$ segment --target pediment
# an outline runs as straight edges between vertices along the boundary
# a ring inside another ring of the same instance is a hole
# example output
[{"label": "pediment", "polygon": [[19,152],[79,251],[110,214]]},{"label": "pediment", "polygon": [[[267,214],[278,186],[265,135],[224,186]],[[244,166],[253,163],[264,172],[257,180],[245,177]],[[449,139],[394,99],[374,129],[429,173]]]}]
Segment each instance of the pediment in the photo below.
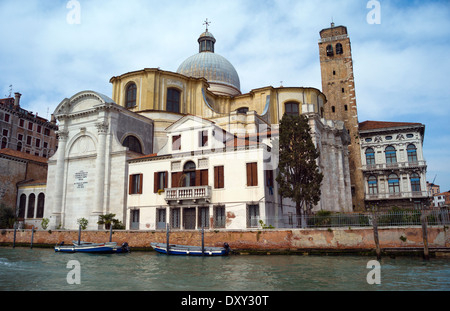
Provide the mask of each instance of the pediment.
[{"label": "pediment", "polygon": [[173,123],[173,124],[166,128],[167,133],[177,132],[181,132],[191,130],[205,129],[210,128],[216,124],[214,122],[200,117],[190,115],[184,117]]},{"label": "pediment", "polygon": [[115,104],[113,100],[106,96],[97,92],[91,91],[84,91],[74,95],[69,99],[64,99],[58,106],[55,110],[54,114],[55,116],[62,115],[85,112],[92,110],[97,106],[103,104]]}]

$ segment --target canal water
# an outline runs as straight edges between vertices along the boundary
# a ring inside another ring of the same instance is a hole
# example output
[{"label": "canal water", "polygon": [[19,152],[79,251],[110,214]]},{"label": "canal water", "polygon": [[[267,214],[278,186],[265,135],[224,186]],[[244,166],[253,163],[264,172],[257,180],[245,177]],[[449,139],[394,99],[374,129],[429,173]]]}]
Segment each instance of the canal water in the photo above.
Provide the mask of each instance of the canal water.
[{"label": "canal water", "polygon": [[[419,291],[450,290],[450,258],[432,258],[428,262],[419,257],[382,258],[378,272],[380,284],[368,284],[367,277],[370,272],[374,276],[374,266],[368,268],[367,263],[375,258],[352,256],[327,256],[269,255],[265,256],[249,255],[233,255],[226,257],[181,257],[160,255],[153,252],[133,252],[129,254],[111,254],[105,255],[56,253],[51,249],[8,248],[0,246],[0,291],[199,291],[397,291]],[[76,272],[79,277],[79,284],[74,283]],[[79,263],[79,266],[67,265],[72,262]]]}]

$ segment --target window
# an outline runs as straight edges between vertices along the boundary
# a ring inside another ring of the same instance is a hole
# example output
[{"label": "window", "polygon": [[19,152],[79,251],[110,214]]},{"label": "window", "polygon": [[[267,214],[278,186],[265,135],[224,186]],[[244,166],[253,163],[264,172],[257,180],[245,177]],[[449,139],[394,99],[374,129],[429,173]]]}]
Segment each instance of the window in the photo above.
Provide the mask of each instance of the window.
[{"label": "window", "polygon": [[40,141],[41,143],[40,139],[36,139],[36,142],[35,143],[37,148],[41,147],[40,146]]},{"label": "window", "polygon": [[172,150],[181,150],[181,135],[174,135],[176,136],[172,136]]},{"label": "window", "polygon": [[396,154],[396,149],[392,146],[387,146],[385,150],[386,163],[388,164],[392,164],[397,163]]},{"label": "window", "polygon": [[214,168],[214,188],[219,189],[225,188],[224,187],[224,166],[217,166],[215,167]]},{"label": "window", "polygon": [[35,194],[30,194],[28,202],[27,218],[34,218],[35,200]]},{"label": "window", "polygon": [[45,196],[45,194],[44,193],[40,193],[38,196],[37,207],[37,211],[36,218],[43,218],[44,214]]},{"label": "window", "polygon": [[18,140],[21,141],[23,140],[23,134],[18,134]]},{"label": "window", "polygon": [[238,109],[237,108],[237,113],[242,114],[246,114],[249,110],[249,108],[247,107],[242,107]]},{"label": "window", "polygon": [[32,136],[27,136],[27,140],[26,144],[29,145],[33,144],[32,143]]},{"label": "window", "polygon": [[414,144],[410,144],[407,146],[407,150],[408,162],[417,162],[417,149],[415,145]]},{"label": "window", "polygon": [[48,148],[48,143],[46,142],[44,142],[43,145],[44,148]]},{"label": "window", "polygon": [[180,228],[181,220],[181,215],[180,208],[172,208],[170,211],[170,224],[171,228]]},{"label": "window", "polygon": [[368,186],[369,194],[377,194],[378,192],[377,178],[374,176],[370,176],[368,179]]},{"label": "window", "polygon": [[273,170],[265,170],[265,183],[269,190],[269,194],[272,195],[273,195],[274,179],[274,177]]},{"label": "window", "polygon": [[412,134],[407,134],[406,137],[408,138],[412,138],[415,136]]},{"label": "window", "polygon": [[346,105],[344,105],[344,110],[347,111],[348,111],[348,106]]},{"label": "window", "polygon": [[22,151],[22,142],[18,142],[17,145],[17,149],[16,147],[17,151]]},{"label": "window", "polygon": [[372,142],[372,138],[366,138],[365,141],[368,142]]},{"label": "window", "polygon": [[0,149],[3,149],[7,147],[7,138],[3,137],[1,143],[1,147]]},{"label": "window", "polygon": [[247,186],[257,186],[258,184],[257,167],[257,163],[255,162],[253,163],[248,163],[246,164],[247,180]]},{"label": "window", "polygon": [[336,54],[343,54],[343,48],[341,43],[337,43],[336,46]]},{"label": "window", "polygon": [[255,204],[257,205],[248,205],[247,210],[247,227],[251,228],[258,227],[259,217],[259,205]]},{"label": "window", "polygon": [[225,206],[215,206],[214,209],[214,228],[225,228],[226,221]]},{"label": "window", "polygon": [[134,83],[132,83],[128,85],[126,89],[126,108],[131,108],[136,106],[137,90],[136,84]]},{"label": "window", "polygon": [[198,224],[199,228],[209,228],[209,207],[199,207],[198,214],[199,219],[198,220]]},{"label": "window", "polygon": [[421,191],[420,182],[420,177],[417,173],[413,173],[410,178],[411,182],[411,190],[414,192],[419,192]]},{"label": "window", "polygon": [[26,201],[26,195],[24,194],[23,193],[20,197],[19,206],[18,217],[19,219],[23,219],[25,217]]},{"label": "window", "polygon": [[206,130],[204,130],[199,132],[199,147],[204,147],[208,146],[208,131]]},{"label": "window", "polygon": [[42,128],[39,124],[37,127],[37,132],[40,133],[41,133],[42,129]]},{"label": "window", "polygon": [[326,48],[327,57],[328,56],[332,56],[334,55],[333,51],[333,47],[332,45],[328,45]]},{"label": "window", "polygon": [[130,151],[143,154],[142,153],[142,147],[140,142],[136,137],[132,136],[127,136],[123,142],[123,144],[121,144],[125,147],[128,147]]},{"label": "window", "polygon": [[140,215],[140,210],[138,209],[134,210],[132,210],[130,211],[131,217],[131,224],[130,229],[133,230],[137,230],[139,229]]},{"label": "window", "polygon": [[26,122],[22,119],[19,120],[19,125],[20,127],[24,127],[24,122]]},{"label": "window", "polygon": [[399,179],[397,175],[395,174],[390,174],[388,178],[389,193],[398,193],[400,192]]},{"label": "window", "polygon": [[193,187],[195,186],[196,174],[196,166],[194,162],[190,161],[184,165],[183,172],[185,176],[184,180],[183,181],[183,186],[186,187]]},{"label": "window", "polygon": [[45,128],[44,131],[44,135],[49,136],[50,136],[50,130],[47,128]]},{"label": "window", "polygon": [[5,113],[4,117],[4,121],[9,123],[10,117],[10,115],[6,113]]},{"label": "window", "polygon": [[332,112],[335,113],[335,106],[330,107],[332,108]]},{"label": "window", "polygon": [[129,194],[142,194],[143,175],[144,174],[133,174],[135,175],[130,175],[129,186]]},{"label": "window", "polygon": [[285,104],[285,114],[292,115],[299,115],[299,104],[295,102],[288,102],[286,103]]},{"label": "window", "polygon": [[392,140],[393,137],[391,136],[386,136],[385,139],[388,140]]},{"label": "window", "polygon": [[4,137],[5,136],[8,136],[9,131],[7,129],[3,129],[2,133]]},{"label": "window", "polygon": [[166,227],[166,210],[165,208],[161,208],[156,210],[157,214],[157,229],[165,229]]},{"label": "window", "polygon": [[365,152],[366,158],[366,164],[369,165],[374,165],[375,163],[375,153],[373,148],[367,148]]},{"label": "window", "polygon": [[159,190],[163,190],[168,187],[168,172],[155,172],[154,175],[154,193],[157,193]]},{"label": "window", "polygon": [[172,112],[179,113],[180,111],[180,97],[181,93],[177,89],[171,88],[169,88],[167,94],[167,102],[166,109],[168,112]]},{"label": "window", "polygon": [[28,123],[28,128],[29,130],[33,130],[33,123],[31,122]]}]

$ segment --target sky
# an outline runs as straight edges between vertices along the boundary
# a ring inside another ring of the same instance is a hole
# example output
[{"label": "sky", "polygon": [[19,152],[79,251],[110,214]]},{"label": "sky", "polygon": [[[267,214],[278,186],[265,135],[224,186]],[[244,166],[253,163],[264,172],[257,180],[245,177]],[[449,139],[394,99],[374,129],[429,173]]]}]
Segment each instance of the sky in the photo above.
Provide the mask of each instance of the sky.
[{"label": "sky", "polygon": [[450,191],[450,86],[447,75],[450,70],[450,1],[324,0],[229,0],[225,1],[187,0],[158,1],[154,0],[0,0],[0,99],[16,92],[22,93],[21,106],[48,119],[61,101],[83,90],[93,90],[112,97],[111,77],[146,68],[157,68],[174,72],[185,59],[199,52],[197,38],[205,29],[204,20],[211,21],[209,29],[216,39],[215,52],[227,58],[234,66],[239,74],[242,94],[264,86],[285,87],[301,86],[322,89],[318,47],[319,30],[330,27],[330,23],[346,26],[351,40],[359,121],[373,120],[380,121],[417,122],[425,124],[424,156],[428,166],[426,179],[441,186],[441,191]]}]

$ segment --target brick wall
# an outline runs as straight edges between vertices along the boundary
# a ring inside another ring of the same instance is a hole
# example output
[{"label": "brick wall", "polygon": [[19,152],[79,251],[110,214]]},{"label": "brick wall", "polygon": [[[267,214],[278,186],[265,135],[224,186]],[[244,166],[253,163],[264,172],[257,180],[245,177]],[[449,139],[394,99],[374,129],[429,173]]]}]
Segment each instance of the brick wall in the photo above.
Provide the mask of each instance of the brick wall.
[{"label": "brick wall", "polygon": [[[304,249],[341,250],[366,250],[375,248],[372,228],[358,229],[321,229],[309,230],[305,229],[285,230],[239,231],[205,231],[205,246],[221,246],[226,241],[233,250],[268,251],[296,251]],[[397,227],[395,228],[379,228],[380,248],[406,248],[423,247],[422,227]],[[150,248],[150,242],[166,242],[166,231],[141,231],[137,232],[127,231],[118,231],[113,233],[112,241],[120,243],[127,242],[131,247],[140,248]],[[52,246],[63,241],[67,244],[74,240],[78,240],[78,231],[54,231],[50,233],[46,231],[35,231],[33,245],[42,244]],[[428,227],[428,239],[429,247],[450,247],[450,236],[447,228],[439,227]],[[197,231],[181,231],[170,233],[170,244],[201,245],[201,233]],[[82,231],[82,241],[99,242],[109,241],[109,231]],[[21,230],[16,232],[16,245],[29,245],[31,240],[31,230]],[[0,230],[0,245],[13,244],[14,230]]]}]

